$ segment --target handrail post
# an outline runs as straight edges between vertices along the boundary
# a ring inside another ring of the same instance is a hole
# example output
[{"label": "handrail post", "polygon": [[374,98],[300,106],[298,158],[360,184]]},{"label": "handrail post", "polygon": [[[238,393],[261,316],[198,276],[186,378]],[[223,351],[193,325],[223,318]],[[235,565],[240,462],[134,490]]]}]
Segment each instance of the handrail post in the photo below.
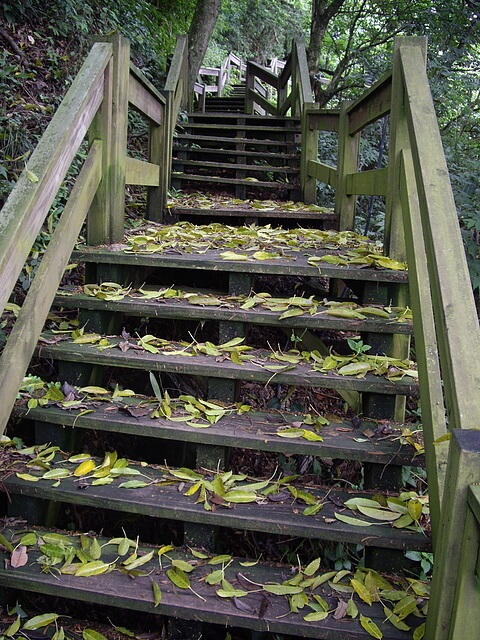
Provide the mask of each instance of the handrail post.
[{"label": "handrail post", "polygon": [[113,55],[105,74],[104,100],[89,130],[89,138],[90,144],[97,139],[103,140],[103,178],[89,213],[87,228],[87,243],[92,244],[114,243],[122,241],[124,231],[125,207],[125,180],[128,114],[128,95],[130,52],[130,42],[118,33],[114,36],[99,39],[99,41],[112,43]]},{"label": "handrail post", "polygon": [[[470,607],[473,603],[461,603],[464,608],[463,616],[470,617],[470,623],[477,616],[476,632],[462,636],[457,634],[453,635],[452,618],[455,613],[455,604],[458,608],[458,577],[466,571],[475,573],[477,557],[463,557],[460,539],[464,531],[468,512],[467,501],[469,486],[480,482],[480,431],[476,429],[456,429],[452,430],[444,492],[441,523],[436,548],[432,587],[427,618],[425,640],[453,640],[462,637],[466,640],[478,636],[478,617],[479,607],[477,587],[476,610],[471,611]],[[473,623],[469,630],[473,632]],[[469,563],[469,568],[462,563]]]},{"label": "handrail post", "polygon": [[348,111],[348,102],[343,102],[340,109],[339,124],[339,142],[337,172],[337,181],[334,206],[335,212],[339,217],[339,226],[340,230],[353,230],[355,219],[356,195],[352,194],[347,194],[346,185],[346,178],[348,174],[357,172],[358,164],[360,133],[350,135],[350,121]]},{"label": "handrail post", "polygon": [[390,122],[390,131],[388,171],[388,183],[386,205],[384,249],[385,253],[396,260],[406,261],[405,237],[403,227],[401,205],[397,196],[400,172],[400,157],[402,149],[410,148],[408,126],[405,111],[405,101],[404,88],[399,61],[399,46],[421,46],[426,62],[426,37],[404,37],[395,39],[393,59]]},{"label": "handrail post", "polygon": [[252,93],[254,89],[255,80],[255,76],[253,72],[249,61],[247,61],[246,72],[246,82],[245,105],[245,114],[253,114],[254,102]]},{"label": "handrail post", "polygon": [[304,103],[301,121],[302,127],[301,166],[300,170],[301,196],[302,201],[308,204],[316,203],[317,194],[317,181],[315,177],[309,176],[308,171],[308,161],[318,159],[318,148],[319,130],[310,128],[310,120],[308,110],[318,108],[318,103]]}]

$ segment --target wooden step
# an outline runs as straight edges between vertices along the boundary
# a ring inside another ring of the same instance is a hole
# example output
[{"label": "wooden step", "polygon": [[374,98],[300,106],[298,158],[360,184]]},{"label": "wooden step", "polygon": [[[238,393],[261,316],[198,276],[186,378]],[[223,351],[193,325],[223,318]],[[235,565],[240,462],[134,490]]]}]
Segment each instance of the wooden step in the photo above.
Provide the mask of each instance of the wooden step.
[{"label": "wooden step", "polygon": [[[64,456],[56,456],[55,460],[48,463],[49,472],[63,472],[71,474],[58,480],[42,479],[45,469],[37,471],[20,460],[10,462],[8,475],[1,480],[8,494],[100,509],[106,504],[110,510],[162,519],[200,524],[209,527],[213,526],[322,540],[363,544],[368,547],[427,551],[431,551],[431,542],[424,532],[395,527],[384,522],[363,516],[345,506],[345,502],[354,498],[373,498],[374,493],[347,490],[336,487],[323,487],[292,480],[288,485],[269,482],[274,492],[268,498],[257,491],[257,501],[242,503],[228,500],[228,491],[222,495],[207,490],[206,504],[217,507],[207,509],[198,492],[193,495],[185,495],[202,478],[212,483],[216,475],[211,471],[195,472],[183,469],[177,470],[171,467],[159,468],[149,465],[130,462],[124,473],[112,478],[109,484],[95,485],[90,473],[75,477],[74,472],[79,466],[79,462],[72,463],[64,460]],[[262,486],[268,479],[254,479],[235,483],[233,492],[258,483]],[[307,506],[317,503],[323,505],[316,515],[303,515]],[[121,485],[133,479],[147,485],[130,488]],[[344,523],[336,515],[354,518],[355,524]],[[98,469],[103,460],[94,458],[92,462]],[[17,474],[35,477],[37,481],[21,478]],[[195,473],[195,480],[190,481],[183,476]],[[401,517],[388,509],[385,514]],[[309,497],[307,503],[302,498],[302,492]],[[26,457],[25,462],[30,462],[32,457]],[[178,471],[180,478],[174,476]]]},{"label": "wooden step", "polygon": [[247,146],[264,146],[290,148],[297,148],[301,142],[298,142],[269,139],[260,139],[240,137],[235,137],[205,136],[185,134],[180,134],[176,135],[176,140],[184,140],[199,145],[206,143],[212,143],[216,145],[225,144],[225,143],[238,145],[239,144],[244,144]]},{"label": "wooden step", "polygon": [[[362,377],[339,375],[331,371],[324,373],[313,369],[313,365],[307,364],[290,365],[288,362],[269,359],[271,352],[262,350],[252,350],[247,353],[253,358],[238,364],[229,359],[219,362],[212,356],[202,355],[170,355],[169,350],[173,348],[178,352],[192,353],[183,343],[169,343],[159,354],[133,348],[124,351],[118,346],[125,341],[120,337],[108,337],[108,348],[100,348],[91,344],[79,344],[68,339],[54,343],[60,338],[46,331],[41,337],[38,355],[48,359],[95,364],[107,366],[192,375],[256,382],[269,383],[273,378],[277,384],[297,385],[311,387],[333,388],[359,392],[413,396],[418,395],[418,384],[408,375],[400,380],[392,380],[369,373]],[[130,343],[135,346],[137,340],[131,338]]]},{"label": "wooden step", "polygon": [[[307,252],[283,251],[283,258],[263,260],[222,259],[221,255],[222,251],[211,250],[201,254],[188,253],[174,254],[126,252],[127,245],[119,244],[108,247],[82,247],[72,253],[72,260],[76,262],[107,264],[121,264],[133,266],[192,269],[241,273],[261,274],[306,276],[314,278],[322,277],[356,281],[405,283],[409,280],[406,272],[387,269],[362,268],[354,265],[334,265],[327,262],[318,262],[318,266],[309,263]],[[318,258],[328,252],[324,250],[308,252],[313,256]]]},{"label": "wooden step", "polygon": [[291,183],[285,182],[263,181],[255,179],[248,179],[223,177],[208,175],[203,175],[191,173],[178,172],[172,171],[172,180],[180,180],[184,182],[203,182],[209,184],[243,185],[252,188],[265,188],[277,190],[298,190],[299,186]]},{"label": "wooden step", "polygon": [[[280,134],[289,133],[296,134],[300,132],[298,127],[277,126],[259,125],[254,125],[237,123],[235,128],[233,130],[237,129],[243,131],[259,133],[265,134],[269,133]],[[202,131],[211,129],[232,131],[232,124],[188,122],[181,125],[181,128],[195,131],[196,130]]]},{"label": "wooden step", "polygon": [[225,169],[237,171],[242,170],[247,172],[260,173],[293,174],[298,174],[299,170],[290,166],[260,165],[237,163],[218,162],[194,160],[185,160],[177,158],[173,158],[173,164],[183,165],[189,167],[200,167],[207,170],[218,169]]},{"label": "wooden step", "polygon": [[174,206],[168,208],[173,217],[191,216],[213,218],[217,217],[228,218],[238,218],[251,221],[254,220],[274,219],[276,224],[286,225],[291,220],[309,221],[311,224],[319,221],[328,222],[333,226],[338,220],[338,215],[332,211],[326,212],[318,211],[318,212],[302,210],[293,211],[260,209],[230,208],[206,208],[184,207]]},{"label": "wooden step", "polygon": [[[235,113],[219,112],[215,117],[217,117],[221,120],[239,120],[247,122],[252,122],[257,121],[260,123],[265,122],[272,123],[280,123],[286,125],[290,124],[299,126],[300,122],[300,118],[288,116],[279,116],[251,114],[243,114],[239,115]],[[196,121],[209,120],[214,117],[212,114],[208,114],[196,111],[194,112],[188,112],[186,115],[189,121]]]},{"label": "wooden step", "polygon": [[[342,459],[389,465],[425,467],[424,454],[418,454],[410,444],[401,445],[400,440],[403,428],[413,429],[413,425],[398,425],[394,423],[364,421],[358,426],[348,422],[332,422],[321,427],[319,433],[324,441],[310,441],[302,437],[286,438],[277,435],[278,430],[303,422],[304,414],[289,414],[285,412],[250,412],[242,414],[228,413],[216,423],[202,428],[193,427],[184,422],[174,422],[165,418],[151,418],[150,415],[158,405],[154,398],[139,396],[133,398],[118,398],[116,402],[93,403],[86,414],[83,408],[66,410],[52,403],[45,407],[27,408],[26,399],[18,402],[14,410],[15,417],[52,424],[112,433],[171,440],[176,439],[186,442],[215,445],[219,442],[228,447],[281,453],[288,455],[316,456],[333,459]],[[304,423],[306,429],[313,429]],[[90,407],[88,401],[84,405]]]},{"label": "wooden step", "polygon": [[121,300],[106,300],[70,290],[56,296],[54,304],[59,307],[70,309],[74,308],[111,311],[139,317],[189,319],[206,319],[220,321],[236,321],[259,325],[336,331],[404,334],[411,335],[413,331],[412,321],[396,322],[393,314],[391,319],[372,316],[361,318],[343,318],[329,314],[331,308],[318,303],[317,312],[312,315],[307,311],[302,315],[280,319],[281,313],[258,307],[250,309],[242,309],[240,304],[228,300],[228,296],[223,296],[221,305],[205,305],[209,298],[204,298],[204,304],[191,304],[187,300],[179,298],[146,299],[140,295],[127,295]]},{"label": "wooden step", "polygon": [[[298,613],[291,612],[288,599],[284,596],[277,596],[261,588],[268,583],[280,584],[295,576],[297,569],[286,565],[276,565],[260,562],[252,566],[243,566],[239,558],[217,565],[208,564],[210,558],[198,559],[188,548],[173,550],[163,555],[160,567],[157,552],[160,547],[141,545],[137,552],[141,556],[153,551],[153,558],[142,567],[142,571],[133,580],[126,571],[114,570],[103,574],[86,577],[57,573],[54,566],[51,571],[42,571],[38,561],[41,552],[37,544],[27,547],[29,562],[14,569],[9,562],[10,552],[3,552],[4,560],[0,566],[0,578],[4,587],[56,597],[73,598],[83,602],[109,606],[174,618],[208,622],[230,627],[291,634],[297,637],[344,640],[366,640],[371,637],[362,627],[358,618],[344,617],[337,621],[331,613],[322,621],[309,621],[304,619],[307,613],[314,612],[310,607],[301,608]],[[377,602],[370,606],[354,595],[359,614],[374,621],[386,640],[409,640],[412,634],[397,629],[386,621],[383,606]],[[326,580],[323,585],[307,591],[309,602],[314,602],[313,594],[320,596],[325,600],[329,612],[336,611],[340,600],[347,602],[351,595],[343,593],[333,583]],[[204,579],[214,571],[223,568],[226,581],[243,591],[249,591],[252,587],[252,592],[237,599],[217,597],[216,592],[221,585],[208,585]],[[193,590],[174,586],[166,573],[172,569],[172,560],[183,560],[195,567],[187,576]],[[118,556],[118,544],[109,544],[110,538],[97,538],[102,561],[120,569],[125,556]],[[3,533],[11,544],[16,546],[26,529],[9,527]],[[70,548],[70,540],[77,549],[81,546],[80,536],[65,533],[64,545]],[[409,616],[405,621],[413,628],[424,622],[421,617]],[[160,602],[155,602],[152,581],[161,591]],[[93,537],[82,537],[83,541],[91,544]],[[341,583],[349,585],[349,575]],[[321,573],[311,573],[314,578]],[[46,534],[40,529],[38,535]]]},{"label": "wooden step", "polygon": [[257,158],[263,161],[268,161],[271,159],[287,160],[294,165],[299,164],[300,158],[299,154],[295,153],[287,153],[244,150],[228,149],[216,149],[197,147],[189,147],[174,143],[173,148],[175,152],[188,152],[190,158],[198,155],[213,154],[217,155],[242,156],[252,158]]}]

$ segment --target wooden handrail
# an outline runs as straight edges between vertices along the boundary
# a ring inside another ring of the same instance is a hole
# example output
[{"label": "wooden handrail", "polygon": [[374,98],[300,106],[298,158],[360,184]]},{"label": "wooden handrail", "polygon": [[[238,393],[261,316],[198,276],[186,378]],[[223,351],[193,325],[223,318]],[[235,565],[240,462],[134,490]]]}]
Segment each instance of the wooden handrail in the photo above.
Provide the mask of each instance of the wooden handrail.
[{"label": "wooden handrail", "polygon": [[[427,459],[433,531],[437,536],[446,464],[447,444],[433,445],[450,427],[478,428],[476,413],[480,400],[480,368],[476,354],[480,354],[480,333],[456,211],[425,67],[425,40],[420,38],[398,38],[396,44],[393,71],[386,74],[356,101],[343,105],[341,113],[310,107],[304,110],[301,174],[303,200],[315,202],[317,178],[336,188],[336,209],[340,216],[340,228],[353,228],[355,213],[355,197],[357,193],[387,196],[387,217],[385,233],[385,251],[400,260],[409,259],[411,303],[416,320],[417,347]],[[389,168],[360,172],[358,168],[358,147],[361,130],[390,113]],[[335,131],[339,133],[339,160],[335,168],[318,161],[318,131]]]},{"label": "wooden handrail", "polygon": [[96,43],[77,76],[29,160],[28,165],[22,173],[1,211],[0,218],[0,309],[4,309],[34,242],[48,213],[59,187],[65,176],[103,99],[104,85],[104,74],[112,54],[112,44]]},{"label": "wooden handrail", "polygon": [[[164,163],[167,101],[138,69],[130,65],[128,40],[117,35],[95,43],[0,213],[0,309],[4,309],[37,236],[71,164],[88,133],[89,151],[36,273],[0,360],[0,435],[3,433],[19,388],[73,248],[87,215],[87,238],[90,243],[119,241],[124,234],[125,183],[149,185],[148,213],[153,217],[163,209],[169,172]],[[129,104],[148,119],[150,129],[149,162],[127,157],[127,114]]]},{"label": "wooden handrail", "polygon": [[[252,61],[248,61],[246,76],[246,109],[247,113],[253,113],[256,104],[265,112],[275,115],[286,115],[289,110],[292,116],[300,117],[305,105],[312,103],[312,91],[309,77],[305,46],[302,40],[294,40],[292,44],[292,50],[279,76],[267,68]],[[259,81],[276,90],[277,96],[277,102],[276,106],[262,97],[255,88],[255,81]],[[279,69],[278,64],[274,68]]]}]

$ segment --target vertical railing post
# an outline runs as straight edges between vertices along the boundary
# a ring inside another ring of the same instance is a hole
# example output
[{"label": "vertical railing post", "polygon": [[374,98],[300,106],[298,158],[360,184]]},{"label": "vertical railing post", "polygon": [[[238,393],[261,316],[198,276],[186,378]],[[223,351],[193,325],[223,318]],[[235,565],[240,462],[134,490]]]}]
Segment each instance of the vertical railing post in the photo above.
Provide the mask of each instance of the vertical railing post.
[{"label": "vertical railing post", "polygon": [[251,66],[247,60],[246,73],[246,80],[245,109],[245,113],[249,114],[253,114],[254,103],[253,98],[252,92],[254,89],[255,81],[255,77],[252,71]]},{"label": "vertical railing post", "polygon": [[319,133],[317,129],[312,129],[310,125],[309,110],[318,108],[318,104],[312,102],[304,104],[303,112],[301,121],[302,129],[301,164],[300,170],[301,196],[302,201],[308,204],[316,203],[317,194],[317,179],[308,175],[308,164],[310,160],[316,161],[318,158],[318,143]]},{"label": "vertical railing post", "polygon": [[346,188],[346,178],[348,174],[356,172],[358,167],[358,162],[360,135],[359,133],[351,135],[348,110],[348,102],[343,102],[341,106],[339,120],[339,140],[337,168],[337,183],[335,195],[335,212],[339,217],[339,224],[340,230],[353,230],[355,221],[356,195],[348,194]]},{"label": "vertical railing post", "polygon": [[408,127],[405,110],[405,98],[402,74],[399,62],[399,46],[421,46],[426,60],[426,39],[422,37],[403,37],[395,39],[393,60],[390,123],[390,135],[388,157],[388,184],[387,191],[384,248],[386,254],[395,259],[402,261],[406,261],[405,237],[403,228],[401,204],[398,195],[398,188],[400,180],[400,160],[401,150],[410,148]]},{"label": "vertical railing post", "polygon": [[87,240],[89,244],[99,244],[120,242],[124,233],[125,203],[125,178],[128,113],[128,95],[130,48],[129,41],[117,33],[113,37],[99,38],[99,41],[110,42],[113,46],[113,55],[105,74],[104,98],[100,109],[89,131],[90,145],[96,138],[103,141],[103,178],[89,213],[87,229]]},{"label": "vertical railing post", "polygon": [[[475,573],[477,557],[462,558],[462,539],[467,521],[468,506],[467,501],[469,486],[480,482],[480,431],[476,429],[463,429],[457,428],[452,430],[442,508],[442,515],[435,552],[433,579],[426,626],[425,640],[456,640],[461,637],[467,640],[478,637],[478,625],[474,634],[460,635],[452,635],[452,618],[454,614],[459,576],[466,571]],[[468,602],[462,603],[464,616],[478,617],[478,588],[477,591],[477,607],[470,610],[472,603]]]}]

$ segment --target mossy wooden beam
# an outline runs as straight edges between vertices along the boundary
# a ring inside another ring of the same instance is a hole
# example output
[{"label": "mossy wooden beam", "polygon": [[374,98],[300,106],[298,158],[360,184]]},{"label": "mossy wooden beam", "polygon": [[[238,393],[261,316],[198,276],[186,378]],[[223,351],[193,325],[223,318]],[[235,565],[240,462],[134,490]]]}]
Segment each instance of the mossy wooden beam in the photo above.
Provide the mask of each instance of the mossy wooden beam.
[{"label": "mossy wooden beam", "polygon": [[155,187],[159,185],[160,179],[160,168],[158,164],[149,163],[136,158],[127,157],[126,162],[126,172],[125,183],[132,185],[143,185]]},{"label": "mossy wooden beam", "polygon": [[[462,556],[462,538],[466,523],[470,529],[471,523],[467,523],[469,485],[480,483],[480,430],[476,429],[453,429],[451,438],[442,507],[442,513],[435,551],[435,563],[425,637],[426,640],[442,640],[446,638],[478,637],[478,623],[479,601],[478,582],[474,591],[476,597],[474,603],[468,602],[468,609],[465,602],[460,603],[455,596],[458,587],[465,594],[465,574],[471,576],[475,573],[478,554],[471,554],[467,557]],[[474,632],[465,636],[453,635],[451,625],[452,619],[459,615],[458,606],[464,607],[464,611],[460,615],[465,618],[463,626]],[[471,541],[465,540],[464,544],[471,550]],[[471,623],[476,617],[476,624],[472,627]],[[469,608],[473,603],[473,610]]]},{"label": "mossy wooden beam", "polygon": [[0,219],[0,309],[4,309],[21,270],[68,169],[103,99],[104,85],[104,71],[111,57],[112,45],[99,43],[94,46],[29,160],[28,165],[20,177],[2,209]]},{"label": "mossy wooden beam", "polygon": [[[123,264],[130,267],[136,267],[141,266],[198,269],[202,270],[235,272],[245,273],[247,269],[249,274],[296,275],[302,275],[314,277],[323,277],[362,282],[366,281],[400,283],[407,283],[408,275],[406,271],[386,270],[379,270],[321,263],[317,266],[308,264],[307,253],[284,251],[285,259],[277,259],[247,262],[243,260],[224,260],[220,255],[221,251],[212,250],[201,254],[185,253],[181,254],[141,253],[125,253],[121,251],[105,248],[83,247],[72,254],[72,258],[76,261],[80,261],[113,264]],[[322,251],[312,252],[312,255],[322,255]]]},{"label": "mossy wooden beam", "polygon": [[130,45],[126,39],[118,35],[102,38],[113,46],[113,55],[105,75],[105,91],[103,103],[89,131],[89,140],[101,139],[104,143],[103,179],[89,212],[87,228],[87,242],[93,245],[120,241],[124,234],[125,182],[127,135]]},{"label": "mossy wooden beam", "polygon": [[381,168],[349,174],[345,176],[345,188],[347,195],[352,195],[356,194],[360,195],[376,195],[383,196],[387,195],[387,168]]},{"label": "mossy wooden beam", "polygon": [[317,180],[318,181],[322,182],[336,189],[337,183],[337,177],[338,173],[336,168],[324,163],[318,161],[312,160],[308,160],[307,170],[308,176],[315,179],[315,184]]},{"label": "mossy wooden beam", "polygon": [[130,62],[130,72],[128,98],[130,105],[154,123],[158,125],[162,125],[164,121],[165,98],[134,65]]},{"label": "mossy wooden beam", "polygon": [[354,230],[356,195],[348,195],[346,187],[346,179],[347,175],[357,172],[360,137],[358,133],[353,135],[349,134],[350,128],[348,110],[348,103],[344,102],[341,106],[339,121],[339,145],[337,169],[337,180],[335,198],[335,211],[339,216],[340,230]]},{"label": "mossy wooden beam", "polygon": [[[112,366],[153,371],[160,371],[236,380],[267,382],[272,380],[280,384],[298,385],[311,387],[317,386],[369,393],[411,395],[417,395],[418,385],[407,376],[401,380],[392,381],[369,373],[363,378],[359,378],[315,371],[309,365],[297,365],[294,369],[276,370],[264,369],[263,364],[275,365],[274,361],[262,359],[269,352],[257,351],[255,362],[247,361],[239,365],[229,360],[218,363],[211,357],[200,355],[193,356],[169,355],[165,353],[154,354],[147,352],[135,351],[133,355],[116,348],[111,348],[103,351],[92,345],[76,344],[69,342],[61,342],[57,344],[42,344],[41,355],[44,357],[75,362],[87,362],[104,366]],[[119,338],[110,340],[111,345],[121,342]]]},{"label": "mossy wooden beam", "polygon": [[[280,414],[252,411],[242,415],[227,415],[217,423],[202,430],[181,422],[173,422],[165,418],[152,419],[149,415],[132,417],[122,408],[105,404],[87,413],[68,411],[55,406],[30,409],[24,405],[14,407],[15,418],[36,420],[36,424],[43,420],[49,424],[62,425],[80,430],[92,430],[127,436],[132,435],[188,443],[201,443],[214,445],[221,441],[225,446],[295,455],[313,456],[354,460],[383,464],[425,467],[424,456],[416,455],[415,449],[407,444],[399,448],[395,434],[389,440],[382,437],[363,438],[363,430],[375,430],[377,424],[364,419],[362,427],[358,429],[348,422],[331,423],[322,427],[323,442],[308,441],[302,438],[282,438],[276,434],[278,428],[291,425],[300,418],[301,414]],[[126,407],[135,406],[139,401],[133,397],[131,402],[125,402]]]},{"label": "mossy wooden beam", "polygon": [[70,257],[71,251],[77,239],[86,215],[101,178],[102,143],[98,140],[92,146],[44,255],[1,357],[0,378],[0,387],[2,391],[2,401],[0,405],[0,433],[3,433],[17,394],[59,285]]},{"label": "mossy wooden beam", "polygon": [[442,372],[445,388],[445,394],[451,427],[478,428],[477,414],[480,403],[480,331],[473,295],[469,282],[469,274],[450,183],[432,98],[423,61],[423,54],[420,47],[399,46],[399,55],[406,95],[406,113],[410,138],[412,142],[412,156],[417,184],[423,233],[426,250]]},{"label": "mossy wooden beam", "polygon": [[409,271],[411,304],[415,318],[414,327],[417,367],[418,365],[423,428],[425,437],[425,442],[432,528],[432,534],[435,542],[437,537],[448,453],[448,441],[433,444],[447,433],[442,379],[441,375],[428,269],[428,260],[423,239],[423,233],[411,151],[402,150],[401,157],[400,187]]},{"label": "mossy wooden beam", "polygon": [[391,108],[392,99],[391,97],[392,71],[388,72],[358,98],[358,99],[351,103],[348,109],[349,119],[349,134],[352,135],[359,132],[368,125],[388,114]]}]

